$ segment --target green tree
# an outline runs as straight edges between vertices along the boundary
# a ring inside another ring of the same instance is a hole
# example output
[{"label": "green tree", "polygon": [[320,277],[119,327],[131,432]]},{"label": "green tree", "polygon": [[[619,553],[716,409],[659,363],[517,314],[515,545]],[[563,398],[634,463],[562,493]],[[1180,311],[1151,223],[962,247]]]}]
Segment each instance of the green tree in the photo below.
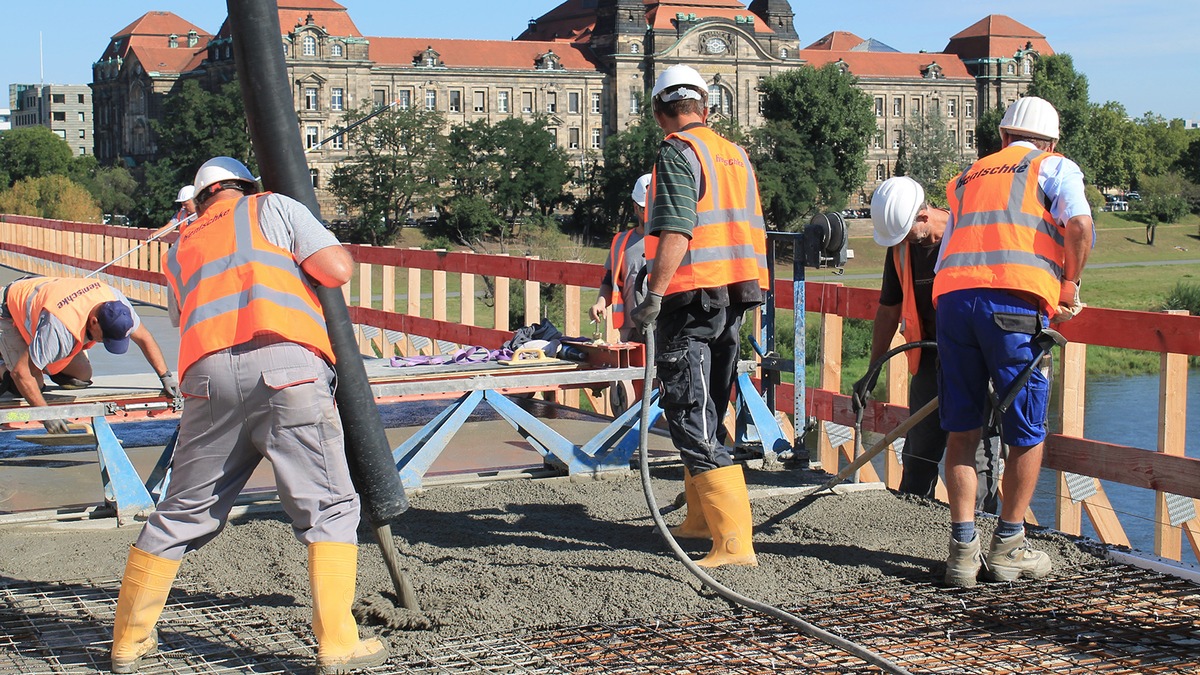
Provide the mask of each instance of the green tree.
[{"label": "green tree", "polygon": [[0,132],[0,171],[7,175],[7,181],[1,187],[10,187],[23,179],[54,175],[68,175],[72,161],[71,147],[61,138],[48,128],[39,126],[30,126]]},{"label": "green tree", "polygon": [[803,135],[787,122],[770,121],[753,131],[748,150],[755,168],[765,219],[771,229],[788,229],[814,210],[814,205],[820,202],[820,184],[836,180],[835,176],[827,175],[834,169],[815,160],[813,152]]},{"label": "green tree", "polygon": [[940,114],[936,112],[927,112],[915,116],[905,123],[901,150],[907,150],[907,174],[922,186],[930,203],[943,207],[945,200],[945,181],[941,178],[947,171],[947,167],[958,168],[959,153],[955,141]]},{"label": "green tree", "polygon": [[[353,130],[346,143],[352,150],[351,156],[335,170],[329,185],[334,197],[353,215],[354,228],[346,234],[351,243],[387,244],[415,208],[432,208],[439,193],[438,184],[443,177],[439,172],[444,165],[441,158],[446,146],[446,137],[443,133],[444,121],[440,113],[414,108],[396,109],[386,111]],[[343,117],[348,124],[369,114],[372,106],[368,103]]]},{"label": "green tree", "polygon": [[1169,120],[1148,111],[1136,124],[1141,128],[1144,153],[1142,163],[1144,172],[1149,175],[1163,175],[1176,166],[1179,160],[1188,149],[1190,137],[1182,119]]},{"label": "green tree", "polygon": [[0,212],[40,217],[67,221],[97,223],[101,222],[101,209],[87,190],[64,175],[48,175],[22,179],[0,194]]},{"label": "green tree", "polygon": [[897,158],[892,173],[893,176],[906,176],[909,172],[907,156],[906,142],[902,141],[897,151]]},{"label": "green tree", "polygon": [[496,168],[496,181],[492,188],[491,202],[498,212],[515,217],[537,213],[547,215],[566,198],[565,187],[571,178],[572,172],[567,154],[550,132],[547,118],[539,116],[528,122],[518,118],[505,119],[494,125],[493,133],[497,154],[491,158]]},{"label": "green tree", "polygon": [[1200,132],[1194,131],[1189,131],[1189,144],[1187,148],[1177,161],[1177,168],[1186,178],[1195,183],[1200,183]]},{"label": "green tree", "polygon": [[1172,172],[1161,175],[1141,175],[1138,182],[1142,199],[1137,203],[1136,210],[1148,223],[1173,223],[1185,216],[1192,207],[1188,197],[1200,202],[1199,190],[1195,184],[1188,181],[1178,172]]},{"label": "green tree", "polygon": [[1075,70],[1072,57],[1068,54],[1060,53],[1039,58],[1035,64],[1032,80],[1026,94],[1043,98],[1054,105],[1060,116],[1060,140],[1056,150],[1069,157],[1080,156],[1077,146],[1084,143],[1089,112],[1089,90],[1087,77]]},{"label": "green tree", "polygon": [[641,109],[640,113],[627,128],[611,136],[606,140],[603,152],[603,165],[598,177],[599,189],[593,199],[582,202],[576,212],[578,218],[581,213],[584,227],[594,224],[597,233],[613,233],[632,218],[630,193],[635,182],[640,176],[652,171],[659,147],[665,135],[653,117],[648,101]]},{"label": "green tree", "polygon": [[137,199],[135,224],[145,227],[158,227],[166,223],[178,208],[174,200],[180,186],[192,182],[196,171],[202,163],[215,156],[230,156],[242,161],[254,172],[255,168],[240,90],[236,79],[225,84],[215,91],[205,90],[197,79],[187,79],[171,95],[163,98],[163,118],[152,122],[151,127],[155,137],[159,159],[143,166],[143,187]]},{"label": "green tree", "polygon": [[[866,175],[865,155],[869,139],[875,135],[876,129],[869,96],[857,87],[857,78],[833,64],[817,69],[805,65],[765,79],[758,87],[763,94],[763,114],[766,120],[787,123],[797,132],[809,151],[807,171],[817,178],[816,197],[805,211],[836,210],[844,207],[848,195],[861,187]],[[799,206],[805,200],[800,192],[788,201]],[[774,223],[778,228],[795,226],[795,221]],[[782,188],[788,183],[778,181]],[[797,160],[801,156],[791,153]],[[756,167],[762,163],[755,159]]]},{"label": "green tree", "polygon": [[1141,170],[1145,154],[1142,149],[1141,130],[1129,120],[1124,105],[1111,101],[1102,105],[1091,106],[1082,140],[1076,144],[1076,155],[1066,155],[1078,162],[1089,180],[1100,188],[1125,187],[1130,185]]},{"label": "green tree", "polygon": [[97,202],[103,213],[110,214],[128,215],[135,209],[139,185],[129,170],[122,166],[100,167],[94,155],[80,155],[73,158],[68,175],[73,181],[85,187]]},{"label": "green tree", "polygon": [[999,130],[999,125],[1002,121],[1005,110],[1003,107],[999,106],[983,110],[976,124],[976,145],[978,152],[978,156],[982,157],[996,152],[1001,149],[1001,142]]}]

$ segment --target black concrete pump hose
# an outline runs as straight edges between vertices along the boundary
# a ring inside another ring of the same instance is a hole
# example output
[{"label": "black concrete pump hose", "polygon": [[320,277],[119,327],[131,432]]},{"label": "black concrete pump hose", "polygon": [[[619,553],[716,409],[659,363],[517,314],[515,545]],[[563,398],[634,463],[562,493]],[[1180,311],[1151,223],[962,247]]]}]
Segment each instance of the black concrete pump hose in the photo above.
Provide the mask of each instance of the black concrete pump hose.
[{"label": "black concrete pump hose", "polygon": [[890,673],[898,675],[910,675],[908,671],[867,648],[826,631],[800,618],[777,607],[753,600],[719,583],[692,560],[673,537],[661,515],[651,487],[648,457],[648,441],[650,410],[650,393],[655,375],[655,356],[654,323],[645,326],[646,344],[644,379],[645,383],[640,412],[639,464],[643,492],[652,518],[659,533],[672,551],[688,571],[727,600],[742,606],[765,614],[795,627],[803,633],[855,656]]}]

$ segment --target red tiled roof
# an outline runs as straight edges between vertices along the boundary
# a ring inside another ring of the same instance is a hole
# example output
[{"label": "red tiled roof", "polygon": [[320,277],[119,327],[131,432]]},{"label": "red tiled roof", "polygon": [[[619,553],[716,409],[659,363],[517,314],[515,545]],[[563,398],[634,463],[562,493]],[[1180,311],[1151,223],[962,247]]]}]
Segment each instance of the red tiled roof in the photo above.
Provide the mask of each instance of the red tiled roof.
[{"label": "red tiled roof", "polygon": [[524,31],[517,40],[538,40],[542,41],[557,40],[571,41],[583,35],[590,35],[596,19],[595,3],[591,0],[567,0],[537,19],[534,25]]},{"label": "red tiled roof", "polygon": [[[288,35],[298,26],[304,25],[311,14],[314,24],[324,29],[329,35],[337,37],[362,37],[361,33],[350,17],[345,7],[332,0],[282,0],[278,5],[281,35]],[[218,37],[227,38],[231,33],[227,17],[218,32]]]},{"label": "red tiled roof", "polygon": [[803,49],[795,55],[817,68],[841,60],[848,65],[850,73],[860,78],[881,77],[906,78],[919,78],[923,76],[922,69],[935,62],[942,70],[942,74],[945,79],[973,79],[962,62],[954,54],[932,53],[867,52],[834,52],[822,49]]},{"label": "red tiled roof", "polygon": [[538,56],[554,50],[565,70],[595,71],[596,67],[588,58],[579,46],[560,42],[519,40],[507,41],[467,40],[432,38],[405,38],[369,37],[371,60],[381,65],[407,66],[412,64],[429,46],[439,53],[442,64],[449,68],[487,68],[533,70]]},{"label": "red tiled roof", "polygon": [[1004,15],[993,14],[984,18],[950,38],[949,43],[943,51],[957,55],[965,59],[992,58],[1011,58],[1018,50],[1031,48],[1043,55],[1051,55],[1055,53],[1042,34]]},{"label": "red tiled roof", "polygon": [[206,50],[202,44],[196,49],[157,47],[150,47],[136,44],[130,51],[132,55],[142,65],[143,69],[149,72],[170,73],[184,73],[198,68],[206,55]]},{"label": "red tiled roof", "polygon": [[114,34],[112,38],[125,37],[133,35],[146,35],[167,36],[171,34],[186,35],[189,30],[194,30],[202,36],[208,36],[208,33],[175,14],[167,11],[152,11],[144,14],[126,27]]},{"label": "red tiled roof", "polygon": [[[172,53],[153,57],[138,56],[146,70],[157,70],[148,63],[165,63],[171,66],[162,70],[166,72],[180,72],[173,67],[179,65],[185,66],[192,61],[192,56],[197,52],[203,52],[212,36],[193,24],[170,12],[157,11],[146,13],[117,33],[113,35],[100,61],[115,58],[126,58],[132,50],[159,50]],[[195,31],[200,39],[195,47],[186,47],[188,31]],[[173,49],[169,47],[169,35],[177,35],[179,47]]]},{"label": "red tiled roof", "polygon": [[848,51],[864,42],[864,39],[850,32],[844,31],[833,31],[803,49],[809,50]]}]

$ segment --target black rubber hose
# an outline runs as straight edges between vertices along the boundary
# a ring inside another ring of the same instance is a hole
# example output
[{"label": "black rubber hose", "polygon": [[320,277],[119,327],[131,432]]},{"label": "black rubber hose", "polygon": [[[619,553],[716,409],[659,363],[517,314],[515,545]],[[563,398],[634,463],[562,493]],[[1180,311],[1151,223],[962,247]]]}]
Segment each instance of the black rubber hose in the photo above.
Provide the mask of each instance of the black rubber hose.
[{"label": "black rubber hose", "polygon": [[661,515],[651,487],[648,456],[650,405],[650,393],[655,375],[655,354],[654,323],[645,327],[646,341],[646,363],[644,373],[644,393],[642,397],[640,413],[639,467],[644,496],[657,530],[674,554],[689,572],[724,598],[739,605],[765,614],[793,626],[803,633],[864,660],[896,675],[910,675],[908,671],[869,649],[824,630],[780,608],[757,601],[742,595],[718,582],[694,562],[680,546],[671,533]]},{"label": "black rubber hose", "polygon": [[[320,211],[303,150],[285,61],[281,50],[279,14],[276,0],[227,0],[235,60],[253,146],[266,188],[302,202],[319,220]],[[335,395],[343,427],[345,446],[352,477],[370,522],[377,527],[404,513],[409,507],[357,345],[342,290],[316,285],[336,360],[335,368],[338,382]]]}]

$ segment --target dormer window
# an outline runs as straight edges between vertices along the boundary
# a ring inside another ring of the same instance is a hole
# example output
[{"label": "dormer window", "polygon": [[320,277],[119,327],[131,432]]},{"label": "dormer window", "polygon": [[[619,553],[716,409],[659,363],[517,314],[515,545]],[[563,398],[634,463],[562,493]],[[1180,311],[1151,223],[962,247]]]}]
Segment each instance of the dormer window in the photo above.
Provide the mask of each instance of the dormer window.
[{"label": "dormer window", "polygon": [[178,47],[178,37],[175,33],[168,36],[168,46],[173,49]]},{"label": "dormer window", "polygon": [[922,68],[922,76],[926,79],[941,79],[943,76],[942,68],[935,62],[933,62]]},{"label": "dormer window", "polygon": [[441,65],[440,60],[440,54],[429,45],[417,58],[416,64],[425,67],[432,68]]},{"label": "dormer window", "polygon": [[302,44],[302,54],[305,56],[316,56],[317,48],[317,43],[316,38],[310,35],[306,35],[303,39]]},{"label": "dormer window", "polygon": [[538,70],[562,70],[560,58],[551,50],[537,57],[536,66]]},{"label": "dormer window", "polygon": [[1022,75],[1028,76],[1032,74],[1032,59],[1028,58],[1024,58],[1022,62]]},{"label": "dormer window", "polygon": [[848,63],[843,60],[839,58],[835,64],[839,70],[843,75],[848,74],[850,70]]},{"label": "dormer window", "polygon": [[1007,74],[1011,75],[1015,74],[1015,64],[1011,63],[1010,62],[1007,66],[1006,70]]},{"label": "dormer window", "polygon": [[199,40],[198,33],[194,30],[189,30],[188,35],[188,47],[193,48],[197,45]]},{"label": "dormer window", "polygon": [[335,57],[339,57],[343,56],[343,46],[339,43],[334,43],[331,47],[331,56]]}]

